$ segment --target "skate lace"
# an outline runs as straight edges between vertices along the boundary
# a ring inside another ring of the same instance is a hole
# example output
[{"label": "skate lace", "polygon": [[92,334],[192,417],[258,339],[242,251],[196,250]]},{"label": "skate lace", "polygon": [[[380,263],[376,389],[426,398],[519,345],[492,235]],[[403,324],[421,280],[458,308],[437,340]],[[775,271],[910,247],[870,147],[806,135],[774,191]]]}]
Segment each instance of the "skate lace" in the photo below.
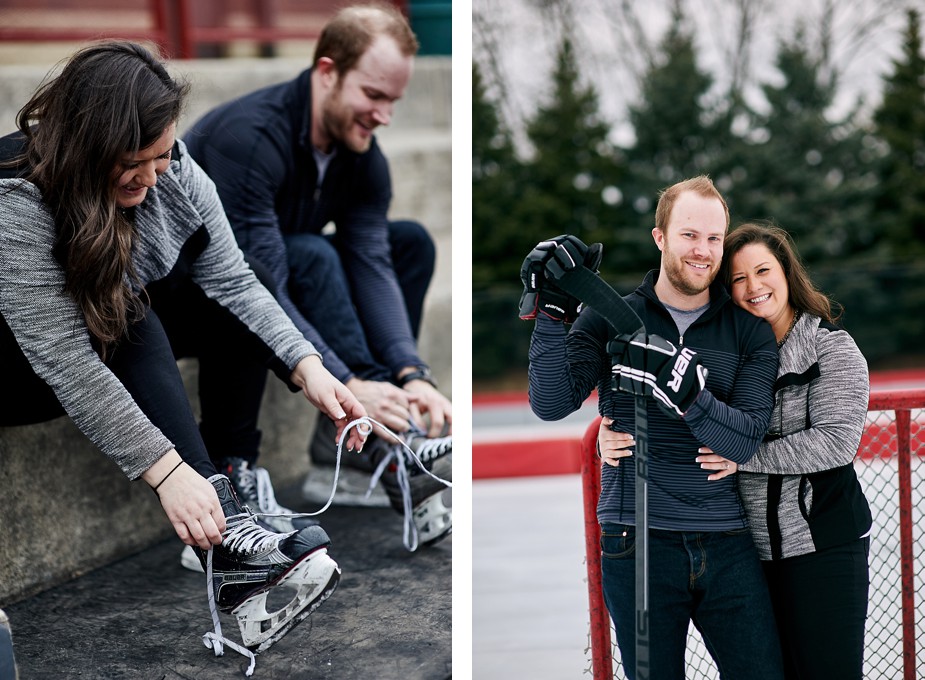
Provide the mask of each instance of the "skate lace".
[{"label": "skate lace", "polygon": [[[409,475],[406,461],[410,460],[423,472],[451,489],[452,483],[441,479],[426,469],[418,456],[402,438],[371,417],[363,417],[348,423],[339,439],[337,447],[334,478],[331,493],[327,502],[320,510],[310,513],[286,513],[272,512],[282,510],[275,499],[268,473],[262,468],[254,469],[261,512],[257,513],[246,512],[226,518],[226,524],[235,524],[223,534],[223,546],[242,552],[258,552],[277,546],[280,540],[297,532],[282,534],[273,533],[246,519],[253,516],[268,516],[309,517],[324,513],[332,503],[336,492],[344,443],[351,429],[358,428],[367,435],[372,431],[374,423],[397,442],[373,474],[368,495],[375,486],[389,462],[394,459],[398,469],[398,478],[403,497],[404,513],[404,545],[411,551],[416,550],[418,539],[417,529],[413,521]],[[251,660],[244,674],[249,677],[253,674],[256,663],[256,655],[246,648],[223,636],[215,598],[213,578],[213,548],[207,552],[206,574],[208,599],[214,630],[205,633],[202,637],[203,644],[218,656],[223,656],[225,645]],[[429,461],[447,452],[446,446],[436,455],[429,453]]]},{"label": "skate lace", "polygon": [[261,515],[268,516],[286,515],[285,510],[278,503],[276,499],[273,487],[271,483],[268,471],[265,468],[259,467],[254,470],[257,490],[258,503]]},{"label": "skate lace", "polygon": [[424,463],[428,463],[449,453],[452,449],[452,436],[433,438],[424,438],[422,434],[423,443],[415,447],[418,458]]},{"label": "skate lace", "polygon": [[255,515],[247,513],[226,517],[226,523],[228,527],[223,535],[222,545],[229,549],[237,552],[253,554],[277,547],[280,541],[297,532],[279,533],[271,532],[252,521],[245,521]]},{"label": "skate lace", "polygon": [[253,674],[256,663],[256,655],[246,648],[223,636],[221,625],[215,600],[213,581],[213,549],[209,549],[207,556],[206,574],[207,580],[207,592],[214,630],[204,633],[201,640],[206,647],[213,650],[215,656],[224,656],[224,644],[251,660],[244,674],[249,677]]},{"label": "skate lace", "polygon": [[[420,471],[449,488],[452,488],[452,483],[442,479],[425,468],[422,458],[427,462],[436,459],[451,450],[451,437],[438,438],[428,441],[415,452],[404,439],[373,419],[368,418],[369,421],[378,425],[397,443],[389,448],[389,452],[380,462],[371,478],[367,496],[371,493],[380,478],[391,462],[395,461],[397,482],[402,495],[403,515],[403,543],[407,550],[414,552],[418,546],[418,531],[413,519],[413,510],[408,463],[413,463]],[[425,455],[420,455],[423,450]]]},{"label": "skate lace", "polygon": [[[226,517],[226,530],[223,534],[222,546],[240,553],[256,553],[276,548],[281,540],[297,532],[281,534],[268,531],[252,520],[253,513],[247,512]],[[213,650],[216,656],[223,656],[225,644],[250,659],[250,664],[244,675],[251,676],[255,668],[256,658],[252,651],[223,636],[222,630],[215,599],[213,576],[213,549],[209,549],[207,556],[207,566],[206,570],[208,599],[214,630],[205,633],[202,637],[203,645]]]}]

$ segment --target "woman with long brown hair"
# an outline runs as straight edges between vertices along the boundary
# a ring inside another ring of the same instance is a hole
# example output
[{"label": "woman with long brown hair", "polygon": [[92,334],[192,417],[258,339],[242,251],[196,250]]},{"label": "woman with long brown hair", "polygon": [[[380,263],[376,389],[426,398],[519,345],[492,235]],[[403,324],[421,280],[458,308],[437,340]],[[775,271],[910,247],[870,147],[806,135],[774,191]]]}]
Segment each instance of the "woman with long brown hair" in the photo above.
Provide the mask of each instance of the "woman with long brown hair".
[{"label": "woman with long brown hair", "polygon": [[[340,570],[327,554],[328,537],[318,525],[282,534],[268,530],[240,505],[228,477],[219,474],[208,453],[214,447],[233,455],[257,446],[256,414],[267,366],[336,423],[341,434],[349,421],[367,415],[355,397],[323,367],[318,352],[308,343],[258,280],[237,247],[213,185],[175,136],[186,90],[147,49],[129,42],[107,41],[77,51],[57,76],[45,82],[19,113],[18,132],[0,139],[0,359],[4,365],[0,425],[17,425],[66,415],[132,479],[141,478],[153,488],[182,542],[196,547],[201,561],[212,569],[217,604],[243,618],[265,616],[254,603],[285,575],[288,581],[313,568],[326,574],[319,588],[302,593],[296,611],[245,634],[245,645],[257,650],[269,646],[333,591]],[[202,394],[202,431],[195,420],[175,363],[178,355],[198,355],[202,370],[214,376],[212,392]],[[362,448],[361,428],[351,428],[347,447]]]}]

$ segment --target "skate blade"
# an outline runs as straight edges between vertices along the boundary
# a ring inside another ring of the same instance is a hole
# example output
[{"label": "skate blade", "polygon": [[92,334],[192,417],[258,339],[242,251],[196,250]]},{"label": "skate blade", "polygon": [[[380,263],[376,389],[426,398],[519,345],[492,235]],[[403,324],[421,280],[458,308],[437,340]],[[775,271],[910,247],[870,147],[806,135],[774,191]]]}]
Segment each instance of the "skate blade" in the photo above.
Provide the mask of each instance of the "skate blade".
[{"label": "skate blade", "polygon": [[425,500],[413,510],[413,519],[418,532],[419,547],[424,547],[432,545],[442,540],[452,533],[452,510],[447,508],[442,499],[442,493],[437,493]]},{"label": "skate blade", "polygon": [[257,654],[266,650],[307,617],[334,592],[339,581],[341,570],[333,559],[328,556],[325,548],[313,553],[293,568],[275,584],[297,589],[295,596],[287,605],[271,613],[266,612],[266,603],[269,592],[265,591],[250,598],[233,610],[238,622],[244,646]]},{"label": "skate blade", "polygon": [[[337,486],[332,505],[339,506],[370,507],[390,507],[389,499],[381,485],[377,484],[367,499],[366,494],[371,477],[370,473],[342,466],[339,473]],[[308,474],[302,488],[302,495],[305,500],[314,503],[326,503],[330,495],[334,480],[334,467],[314,467]]]}]

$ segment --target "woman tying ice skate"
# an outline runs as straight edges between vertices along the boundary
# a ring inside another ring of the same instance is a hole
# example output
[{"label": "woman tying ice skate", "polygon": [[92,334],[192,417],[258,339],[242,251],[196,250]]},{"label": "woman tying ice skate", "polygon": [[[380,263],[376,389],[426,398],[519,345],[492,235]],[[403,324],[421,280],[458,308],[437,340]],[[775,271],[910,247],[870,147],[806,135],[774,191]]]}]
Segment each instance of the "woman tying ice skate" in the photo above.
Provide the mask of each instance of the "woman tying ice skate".
[{"label": "woman tying ice skate", "polygon": [[[174,135],[187,87],[173,79],[153,54],[133,43],[108,41],[77,51],[58,76],[44,83],[18,115],[18,132],[0,139],[0,347],[4,385],[0,425],[27,424],[65,414],[132,479],[140,478],[154,490],[181,541],[194,547],[211,580],[217,608],[237,614],[245,646],[256,653],[269,647],[329,596],[338,582],[339,568],[327,554],[328,535],[316,524],[285,533],[271,532],[240,504],[227,477],[218,473],[207,450],[240,445],[235,434],[253,430],[263,381],[268,367],[336,423],[339,433],[366,412],[352,394],[323,367],[319,356],[260,283],[238,249],[213,185]],[[212,372],[211,390],[203,396],[202,432],[193,415],[176,363],[178,356],[198,356],[201,372]],[[281,583],[299,588],[293,606],[270,615],[265,610],[266,592]],[[361,427],[351,427],[346,440],[347,449],[361,449],[365,439]],[[223,641],[213,608],[217,634],[210,636],[217,654]]]}]

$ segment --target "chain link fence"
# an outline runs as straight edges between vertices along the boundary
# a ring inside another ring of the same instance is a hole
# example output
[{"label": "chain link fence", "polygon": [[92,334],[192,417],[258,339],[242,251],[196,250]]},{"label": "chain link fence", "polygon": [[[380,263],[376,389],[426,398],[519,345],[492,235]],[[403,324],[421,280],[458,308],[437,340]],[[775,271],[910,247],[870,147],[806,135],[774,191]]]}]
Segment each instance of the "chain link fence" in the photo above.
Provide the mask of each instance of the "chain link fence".
[{"label": "chain link fence", "polygon": [[[866,634],[864,677],[911,680],[925,676],[925,656],[920,649],[925,643],[925,600],[915,597],[917,587],[925,575],[925,524],[923,520],[925,483],[925,390],[872,393],[866,429],[854,464],[874,517],[871,539],[870,566],[871,581]],[[597,418],[589,427],[583,440],[582,459],[590,614],[590,669],[595,680],[610,678],[625,679],[611,623],[601,595],[599,526],[596,519],[596,504],[600,489],[600,470],[595,445],[599,422]],[[686,656],[687,680],[717,680],[719,675],[696,629],[691,625]]]}]

